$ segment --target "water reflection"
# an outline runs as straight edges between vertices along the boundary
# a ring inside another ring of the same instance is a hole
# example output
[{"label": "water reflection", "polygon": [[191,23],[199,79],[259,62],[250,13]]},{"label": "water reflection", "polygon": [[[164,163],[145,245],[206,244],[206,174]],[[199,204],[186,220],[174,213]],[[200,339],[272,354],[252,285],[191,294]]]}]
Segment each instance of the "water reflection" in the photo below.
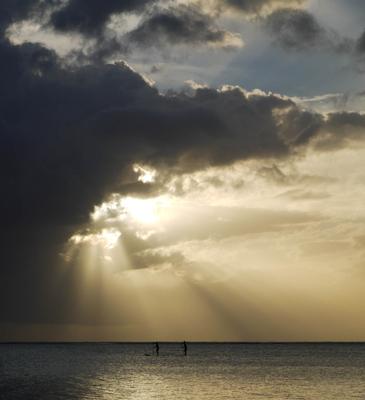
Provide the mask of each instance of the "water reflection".
[{"label": "water reflection", "polygon": [[76,399],[140,400],[149,399],[234,399],[243,398],[247,400],[297,398],[325,400],[359,398],[365,393],[365,345],[345,344],[310,344],[189,344],[188,356],[184,356],[180,343],[161,343],[159,357],[152,355],[152,344],[114,344],[0,345],[0,387],[1,399]]}]

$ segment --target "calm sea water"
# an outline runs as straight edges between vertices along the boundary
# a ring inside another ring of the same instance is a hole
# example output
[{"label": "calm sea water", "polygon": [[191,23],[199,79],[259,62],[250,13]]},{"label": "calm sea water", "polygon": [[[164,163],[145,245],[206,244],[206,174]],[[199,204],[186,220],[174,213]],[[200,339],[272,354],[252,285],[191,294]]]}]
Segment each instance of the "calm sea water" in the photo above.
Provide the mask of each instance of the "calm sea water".
[{"label": "calm sea water", "polygon": [[115,344],[0,344],[0,399],[52,400],[57,399],[125,399],[133,400],[162,399],[245,399],[249,400],[282,399],[316,399],[327,400],[365,399],[365,344],[188,344],[188,355],[184,358],[181,343],[160,344],[160,356],[145,356],[152,353],[152,344]]}]

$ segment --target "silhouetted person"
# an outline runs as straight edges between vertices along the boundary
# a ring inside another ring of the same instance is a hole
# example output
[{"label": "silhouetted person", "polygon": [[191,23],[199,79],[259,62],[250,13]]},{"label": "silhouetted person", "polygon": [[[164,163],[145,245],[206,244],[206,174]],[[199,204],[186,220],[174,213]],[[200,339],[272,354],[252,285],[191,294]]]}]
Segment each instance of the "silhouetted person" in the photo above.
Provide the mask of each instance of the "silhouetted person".
[{"label": "silhouetted person", "polygon": [[187,345],[185,340],[183,343],[183,345],[184,355],[187,356]]},{"label": "silhouetted person", "polygon": [[159,356],[159,345],[157,341],[155,344],[156,357],[157,356]]}]

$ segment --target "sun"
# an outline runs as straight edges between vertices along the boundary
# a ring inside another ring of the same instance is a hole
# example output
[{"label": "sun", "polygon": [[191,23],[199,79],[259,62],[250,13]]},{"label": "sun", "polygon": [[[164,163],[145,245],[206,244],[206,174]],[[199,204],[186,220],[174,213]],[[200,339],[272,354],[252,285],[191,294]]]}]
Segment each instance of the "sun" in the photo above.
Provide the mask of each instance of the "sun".
[{"label": "sun", "polygon": [[170,197],[165,195],[154,197],[143,197],[123,196],[114,192],[106,201],[95,207],[93,211],[90,215],[90,223],[88,228],[81,231],[77,232],[69,238],[68,243],[72,249],[65,256],[70,259],[72,251],[79,247],[94,249],[98,249],[100,253],[104,255],[104,259],[111,260],[120,257],[123,245],[123,236],[127,231],[127,235],[133,232],[139,238],[145,240],[153,233],[163,230],[165,225],[168,224],[171,219],[172,202]]},{"label": "sun", "polygon": [[107,201],[98,206],[95,206],[93,213],[91,214],[91,218],[94,223],[106,223],[110,225],[124,223],[135,225],[153,225],[168,217],[169,211],[171,208],[171,199],[167,196],[161,196],[150,198],[141,198],[130,196],[121,196],[117,194],[113,194]]},{"label": "sun", "polygon": [[89,233],[91,232],[82,233],[84,234],[77,233],[70,237],[69,242],[75,245],[86,244],[90,244],[94,246],[100,246],[108,250],[111,250],[115,248],[121,235],[121,232],[115,228],[104,228],[99,232]]},{"label": "sun", "polygon": [[124,199],[123,205],[126,213],[129,218],[133,220],[142,224],[152,224],[156,223],[159,219],[159,208],[157,203],[152,199],[143,199],[128,197]]}]

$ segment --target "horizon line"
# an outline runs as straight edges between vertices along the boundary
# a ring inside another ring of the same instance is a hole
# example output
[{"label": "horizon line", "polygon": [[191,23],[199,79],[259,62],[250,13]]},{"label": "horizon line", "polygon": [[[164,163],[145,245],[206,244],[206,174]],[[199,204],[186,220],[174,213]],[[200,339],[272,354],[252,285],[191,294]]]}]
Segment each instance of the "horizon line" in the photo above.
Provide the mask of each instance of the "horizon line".
[{"label": "horizon line", "polygon": [[191,344],[242,344],[246,345],[265,344],[334,344],[365,344],[365,340],[355,340],[333,341],[199,341],[191,340],[193,341],[185,340],[161,340],[139,341],[93,341],[88,340],[82,341],[66,341],[68,340],[60,341],[55,341],[51,340],[49,341],[0,341],[0,345],[13,344],[149,344],[157,342],[169,344],[180,343],[185,341]]}]

